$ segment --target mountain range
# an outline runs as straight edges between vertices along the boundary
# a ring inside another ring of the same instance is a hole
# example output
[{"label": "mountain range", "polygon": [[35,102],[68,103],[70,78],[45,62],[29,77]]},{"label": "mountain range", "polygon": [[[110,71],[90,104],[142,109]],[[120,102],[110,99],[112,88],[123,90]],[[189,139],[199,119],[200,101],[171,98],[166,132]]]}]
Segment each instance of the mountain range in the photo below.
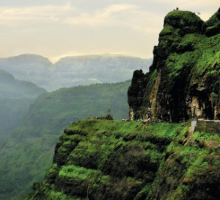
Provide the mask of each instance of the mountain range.
[{"label": "mountain range", "polygon": [[219,126],[220,110],[220,9],[206,22],[202,21],[195,13],[177,9],[167,14],[164,21],[164,26],[159,36],[159,44],[154,47],[154,59],[149,72],[144,74],[142,70],[135,70],[128,92],[128,97],[130,121],[94,119],[87,119],[73,123],[64,130],[55,148],[53,163],[47,172],[42,182],[33,184],[33,191],[27,196],[27,200],[57,199],[70,200],[74,199],[81,200],[206,200],[219,200],[220,192],[220,131]]},{"label": "mountain range", "polygon": [[80,56],[66,57],[62,58],[57,62],[53,64],[46,58],[39,55],[29,54],[24,54],[18,56],[0,59],[0,69],[4,70],[10,73],[18,79],[21,80],[31,81],[39,86],[44,88],[48,91],[52,91],[56,90],[60,88],[76,86],[81,85],[88,85],[96,83],[110,83],[121,82],[132,79],[131,78],[134,70],[138,69],[142,69],[148,71],[149,67],[152,62],[152,59],[143,59],[135,57],[116,55],[106,54],[102,55]]},{"label": "mountain range", "polygon": [[30,82],[16,80],[12,75],[7,72],[0,70],[0,141],[2,137],[2,136],[6,135],[9,133],[21,123],[29,107],[29,106],[34,99],[42,94],[43,94],[47,93],[45,89],[41,88]]},{"label": "mountain range", "polygon": [[[25,110],[26,115],[17,113],[12,120],[18,116],[21,118],[24,117],[24,120],[20,121],[19,126],[2,140],[0,140],[0,158],[1,162],[0,167],[0,199],[3,200],[21,196],[26,192],[30,191],[32,183],[37,181],[41,181],[46,171],[52,163],[55,144],[60,136],[64,128],[73,122],[75,122],[85,118],[104,117],[108,113],[108,109],[110,109],[114,119],[128,118],[127,91],[131,81],[112,84],[96,84],[88,86],[80,86],[69,88],[61,89],[40,96],[31,103],[28,110]],[[9,109],[7,113],[12,113]]]}]

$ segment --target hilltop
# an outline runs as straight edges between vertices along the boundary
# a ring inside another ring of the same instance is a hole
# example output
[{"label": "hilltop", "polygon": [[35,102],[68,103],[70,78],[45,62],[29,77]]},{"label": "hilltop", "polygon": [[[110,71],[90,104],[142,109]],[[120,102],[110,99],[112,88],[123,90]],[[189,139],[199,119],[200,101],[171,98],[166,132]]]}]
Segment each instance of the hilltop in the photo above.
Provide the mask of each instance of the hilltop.
[{"label": "hilltop", "polygon": [[[33,192],[28,195],[26,199],[37,200],[45,199],[110,200],[116,199],[125,200],[151,200],[155,199],[166,200],[218,200],[220,193],[220,177],[219,168],[220,138],[218,130],[202,128],[198,131],[192,133],[189,120],[193,117],[199,117],[211,119],[219,119],[220,114],[219,103],[220,95],[219,91],[220,85],[220,8],[207,22],[203,22],[195,13],[177,10],[168,13],[164,21],[164,27],[159,36],[159,44],[154,49],[154,59],[149,73],[144,74],[142,70],[135,71],[128,93],[128,101],[130,108],[130,117],[131,121],[127,122],[108,120],[86,119],[72,124],[65,129],[56,146],[53,162],[43,181],[33,185]],[[144,118],[144,123],[139,120]],[[150,119],[147,123],[145,119]]]},{"label": "hilltop", "polygon": [[1,69],[8,72],[13,75],[16,79],[21,80],[32,82],[35,84],[48,90],[49,82],[48,82],[51,76],[51,72],[53,64],[46,58],[42,56],[33,54],[22,54],[22,55],[6,58],[1,58],[0,61],[0,69]]},{"label": "hilltop", "polygon": [[196,14],[186,11],[171,11],[165,18],[164,23],[164,27],[159,36],[159,44],[154,49],[154,60],[149,73],[144,74],[141,70],[135,71],[129,93],[130,119],[147,119],[149,118],[175,122],[187,120],[194,116],[210,119],[220,119],[220,106],[219,101],[220,95],[219,91],[220,85],[220,56],[220,9],[206,22],[203,22]]}]

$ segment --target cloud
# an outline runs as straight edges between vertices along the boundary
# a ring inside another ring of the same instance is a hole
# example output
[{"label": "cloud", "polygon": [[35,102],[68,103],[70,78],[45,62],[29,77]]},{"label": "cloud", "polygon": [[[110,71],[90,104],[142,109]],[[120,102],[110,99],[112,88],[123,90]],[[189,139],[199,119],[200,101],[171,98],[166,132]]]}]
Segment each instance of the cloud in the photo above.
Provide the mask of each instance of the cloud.
[{"label": "cloud", "polygon": [[[122,4],[118,3],[112,4],[108,4],[104,7],[98,9],[92,8],[94,9],[84,10],[82,6],[81,9],[74,7],[72,2],[71,4],[70,2],[59,6],[57,5],[32,6],[26,7],[0,7],[0,24],[10,26],[10,25],[17,26],[21,23],[26,22],[41,22],[55,22],[59,26],[62,24],[89,28],[94,27],[112,27],[116,28],[119,27],[128,28],[131,30],[145,34],[158,34],[162,27],[164,15],[165,15],[167,11],[162,12],[158,12],[152,11],[148,8],[143,6],[139,3],[133,2],[129,4]],[[166,11],[170,9],[168,8],[172,6],[174,7],[178,6],[180,9],[191,10],[194,12],[201,12],[201,18],[206,20],[214,13],[208,9],[206,11],[205,8],[214,7],[218,7],[218,2],[215,0],[211,0],[207,2],[207,0],[196,0],[192,1],[186,0],[179,0],[175,1],[175,6],[172,0],[152,0],[151,3],[152,5],[157,6],[157,4],[159,9],[164,6]],[[139,0],[140,2],[143,0]]]},{"label": "cloud", "polygon": [[72,51],[68,51],[70,52],[65,52],[61,54],[50,56],[50,61],[54,63],[61,59],[62,58],[72,56],[76,56],[85,55],[85,52],[80,52]]},{"label": "cloud", "polygon": [[210,1],[204,0],[176,0],[174,4],[174,1],[172,0],[152,0],[152,2],[157,2],[163,4],[167,4],[174,5],[174,7],[176,6],[183,7],[187,7],[188,9],[193,8],[203,7],[205,8],[210,7],[214,7],[218,8],[219,6],[219,0],[208,0]]},{"label": "cloud", "polygon": [[68,18],[65,21],[65,23],[76,25],[99,25],[108,24],[111,19],[111,23],[111,25],[113,21],[112,20],[114,20],[114,15],[118,14],[116,13],[121,13],[125,11],[129,11],[137,7],[133,5],[123,4],[122,5],[118,4],[119,5],[112,5],[108,7],[101,10],[98,10],[91,13],[83,13],[77,16]]},{"label": "cloud", "polygon": [[152,53],[152,48],[157,42],[158,38],[158,34],[162,28],[164,17],[167,13],[177,7],[183,10],[188,10],[201,13],[201,18],[205,20],[209,18],[219,7],[219,2],[215,0],[175,0],[153,0],[149,1],[143,0],[106,0],[102,1],[94,0],[61,0],[51,1],[51,0],[25,1],[9,0],[6,4],[0,3],[2,5],[9,5],[7,6],[0,6],[0,28],[1,42],[4,47],[0,53],[5,56],[7,55],[24,53],[32,53],[45,54],[52,57],[53,61],[65,56],[70,55],[95,54],[108,52],[115,53],[121,53],[145,57],[145,55],[150,57]]},{"label": "cloud", "polygon": [[[110,53],[104,52],[100,50],[96,50],[92,49],[92,50],[78,51],[79,52],[75,51],[72,51],[66,52],[62,54],[58,54],[56,55],[50,56],[50,61],[54,63],[58,62],[61,59],[67,57],[83,56],[87,55],[85,56],[103,55],[109,55],[116,56],[121,55],[126,56],[130,56],[130,54],[128,52],[124,51],[115,51],[114,53]],[[141,57],[138,55],[133,55],[133,56],[137,57]],[[148,56],[147,57],[151,57],[152,56],[151,54]],[[146,54],[145,56],[146,58]]]},{"label": "cloud", "polygon": [[69,3],[59,6],[49,5],[41,6],[21,7],[0,7],[0,24],[8,25],[12,24],[16,24],[19,21],[42,21],[47,20],[51,21],[56,21],[60,20],[60,18],[69,12],[72,12],[77,10]]},{"label": "cloud", "polygon": [[[147,33],[158,33],[160,25],[162,24],[162,20],[160,20],[164,17],[162,15],[160,16],[151,12],[141,10],[138,6],[131,4],[115,4],[100,10],[97,10],[93,12],[89,13],[81,13],[80,15],[72,17],[67,18],[64,22],[68,24],[74,25],[87,26],[114,26],[127,27],[140,32]],[[152,24],[153,20],[155,22]]]},{"label": "cloud", "polygon": [[[158,32],[160,28],[155,24],[161,24],[163,16],[158,16],[152,12],[140,10],[142,9],[136,5],[132,4],[111,4],[101,9],[87,11],[74,7],[71,3],[67,3],[61,6],[49,5],[40,6],[22,7],[0,7],[0,24],[7,26],[19,26],[20,23],[29,22],[33,23],[38,22],[49,22],[53,21],[59,25],[64,24],[68,25],[81,26],[88,27],[88,28],[97,26],[101,27],[105,26],[118,27],[124,27],[129,28],[136,31],[144,33],[150,33],[154,34]],[[151,21],[154,21],[153,25],[152,25]]]},{"label": "cloud", "polygon": [[168,6],[173,8],[178,7],[182,10],[189,10],[196,13],[199,12],[201,13],[200,17],[204,20],[206,20],[210,18],[213,14],[215,12],[216,12],[219,7],[219,0],[208,0],[210,1],[204,0],[176,0],[175,2],[172,0],[152,0],[151,2],[153,3],[160,4],[160,7],[164,5],[164,6]]}]

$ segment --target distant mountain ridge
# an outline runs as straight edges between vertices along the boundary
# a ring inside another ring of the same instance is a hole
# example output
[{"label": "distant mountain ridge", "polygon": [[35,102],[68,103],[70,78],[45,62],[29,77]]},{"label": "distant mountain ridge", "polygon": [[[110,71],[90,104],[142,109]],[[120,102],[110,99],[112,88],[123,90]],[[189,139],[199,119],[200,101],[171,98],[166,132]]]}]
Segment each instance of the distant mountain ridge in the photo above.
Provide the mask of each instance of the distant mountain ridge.
[{"label": "distant mountain ridge", "polygon": [[71,123],[87,117],[106,116],[109,107],[114,118],[116,119],[128,118],[127,91],[130,84],[128,80],[127,82],[111,84],[96,84],[88,86],[83,86],[61,89],[54,92],[48,93],[37,98],[30,106],[23,122],[17,129],[4,140],[0,141],[0,158],[1,162],[0,167],[0,200],[4,200],[19,196],[30,190],[31,186],[34,181],[41,181],[46,171],[51,164],[54,151],[54,147],[64,128]]},{"label": "distant mountain ridge", "polygon": [[47,58],[40,55],[34,54],[21,54],[21,55],[5,58],[0,59],[1,60],[8,60],[13,63],[13,61],[15,65],[16,63],[16,62],[20,61],[24,62],[25,61],[27,63],[31,63],[35,61],[36,62],[41,62],[43,64],[52,65],[52,62]]},{"label": "distant mountain ridge", "polygon": [[0,59],[0,69],[4,70],[10,73],[18,79],[23,80],[30,81],[48,90],[49,91],[53,91],[65,87],[69,87],[81,85],[88,85],[96,83],[112,83],[121,82],[132,79],[133,70],[142,69],[147,72],[152,62],[152,59],[143,59],[136,57],[109,54],[97,55],[73,56],[66,57],[62,58],[53,64],[49,59],[39,55],[29,54],[24,54],[18,56]]},{"label": "distant mountain ridge", "polygon": [[[168,13],[165,18],[163,30],[160,32],[158,45],[154,47],[154,60],[149,73],[144,74],[142,70],[135,70],[128,92],[129,114],[130,122],[90,119],[82,120],[67,127],[57,143],[53,160],[53,164],[47,172],[44,180],[40,183],[34,183],[32,194],[22,199],[31,200],[53,199],[78,200],[214,200],[219,200],[220,192],[220,133],[218,121],[220,117],[220,9],[206,22],[202,21],[195,13],[177,9]],[[193,122],[200,118],[196,127]]]},{"label": "distant mountain ridge", "polygon": [[40,95],[46,93],[48,92],[45,89],[41,88],[33,83],[32,82],[17,80],[14,77],[14,76],[7,72],[3,70],[0,70],[0,98],[16,98],[20,99],[21,98],[34,99]]},{"label": "distant mountain ridge", "polygon": [[16,80],[12,75],[7,72],[0,70],[0,141],[2,137],[3,136],[9,133],[21,123],[31,102],[37,97],[48,92],[45,89],[41,88],[30,82]]},{"label": "distant mountain ridge", "polygon": [[0,82],[9,82],[13,81],[11,82],[15,81],[15,78],[9,73],[5,71],[1,70],[0,71]]},{"label": "distant mountain ridge", "polygon": [[16,57],[2,58],[0,60],[0,69],[4,70],[8,72],[13,75],[16,79],[21,80],[30,81],[34,83],[43,88],[48,89],[48,84],[49,86],[48,80],[51,76],[51,70],[53,65],[48,59],[38,55],[28,54],[23,54],[25,55],[14,56]]}]

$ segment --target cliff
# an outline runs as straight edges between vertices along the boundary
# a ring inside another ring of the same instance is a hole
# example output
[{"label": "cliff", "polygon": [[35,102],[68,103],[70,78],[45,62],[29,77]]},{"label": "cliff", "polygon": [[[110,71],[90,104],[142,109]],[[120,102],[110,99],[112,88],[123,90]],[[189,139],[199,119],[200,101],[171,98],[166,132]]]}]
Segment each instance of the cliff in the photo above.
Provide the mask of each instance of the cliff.
[{"label": "cliff", "polygon": [[177,10],[169,13],[165,18],[164,23],[164,27],[159,36],[159,45],[154,47],[154,60],[149,73],[145,74],[140,70],[134,72],[132,83],[128,92],[128,101],[130,108],[130,119],[148,119],[170,121],[176,122],[183,121],[195,116],[211,119],[220,118],[219,90],[220,88],[220,56],[220,9],[205,23],[195,14],[187,11],[181,11]]},{"label": "cliff", "polygon": [[126,122],[102,120],[85,120],[75,123],[68,127],[64,132],[56,146],[54,160],[52,167],[48,171],[42,184],[36,183],[33,186],[34,192],[27,197],[28,200],[64,199],[91,200],[134,200],[153,199],[168,200],[177,200],[175,199],[187,200],[191,199],[198,200],[215,200],[219,199],[220,189],[219,185],[220,181],[219,165],[220,141],[220,136],[216,134],[197,132],[192,136],[188,134],[188,127],[180,124],[160,123],[145,125],[140,122]]},{"label": "cliff", "polygon": [[[128,118],[128,106],[126,102],[128,88],[131,83],[128,81],[123,83],[107,84],[101,84],[86,86],[81,86],[63,89],[43,95],[34,100],[26,111],[26,115],[22,123],[20,122],[18,128],[9,134],[6,139],[2,140],[0,139],[0,158],[1,162],[0,167],[0,200],[5,200],[12,199],[23,196],[22,195],[31,191],[32,183],[38,181],[38,182],[42,181],[48,168],[51,166],[53,158],[55,146],[64,129],[71,123],[88,117],[101,116],[106,116],[108,110],[110,107],[114,119]],[[7,132],[3,128],[8,124],[14,123],[23,116],[21,109],[16,109],[12,118],[10,109],[18,108],[18,100],[12,102],[8,100],[4,102],[0,99],[0,123],[0,135]],[[27,102],[23,102],[24,106],[28,106]]]},{"label": "cliff", "polygon": [[[154,121],[170,121],[174,122],[185,121],[192,117],[199,117],[211,119],[219,118],[220,114],[219,100],[220,44],[220,10],[211,17],[207,22],[203,22],[198,16],[190,12],[176,10],[165,16],[164,27],[160,34],[159,43],[154,49],[154,60],[149,73],[145,74],[140,70],[134,72],[132,83],[128,91],[128,101],[130,108],[130,122],[102,120],[84,120],[74,123],[67,128],[56,145],[53,165],[48,171],[43,182],[33,184],[34,191],[26,198],[30,200],[52,199],[103,200],[156,200],[215,200],[219,199],[220,189],[220,175],[219,171],[220,159],[220,135],[216,133],[219,129],[210,125],[207,121],[200,121],[199,128],[193,135],[188,123],[170,123],[166,122],[156,123]],[[138,121],[132,121],[140,118],[145,119],[153,119],[146,123]]]}]

